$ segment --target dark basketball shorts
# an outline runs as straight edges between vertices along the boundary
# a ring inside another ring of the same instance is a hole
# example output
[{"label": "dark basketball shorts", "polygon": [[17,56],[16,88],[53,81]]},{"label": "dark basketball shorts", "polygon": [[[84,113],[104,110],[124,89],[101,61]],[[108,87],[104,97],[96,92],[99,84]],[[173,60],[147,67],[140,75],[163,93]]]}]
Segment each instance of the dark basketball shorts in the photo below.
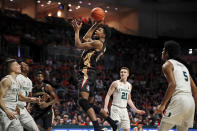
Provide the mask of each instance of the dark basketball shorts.
[{"label": "dark basketball shorts", "polygon": [[79,80],[78,84],[79,84],[78,86],[79,92],[87,92],[89,93],[89,97],[93,97],[94,95],[94,91],[96,87],[96,82],[97,74],[95,70],[89,69],[84,69],[80,72],[79,76]]},{"label": "dark basketball shorts", "polygon": [[54,109],[51,109],[47,111],[44,113],[39,115],[41,116],[34,118],[37,125],[39,125],[45,129],[49,129],[47,128],[52,127],[53,112],[52,110]]}]

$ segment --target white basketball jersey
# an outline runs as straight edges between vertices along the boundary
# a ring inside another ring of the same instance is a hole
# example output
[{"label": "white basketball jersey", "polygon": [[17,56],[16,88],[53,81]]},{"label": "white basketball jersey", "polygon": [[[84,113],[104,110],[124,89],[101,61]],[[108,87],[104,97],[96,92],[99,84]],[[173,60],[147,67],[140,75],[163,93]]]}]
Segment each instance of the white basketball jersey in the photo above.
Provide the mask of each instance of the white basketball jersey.
[{"label": "white basketball jersey", "polygon": [[6,75],[8,76],[3,77],[9,79],[11,82],[11,86],[7,91],[7,92],[3,98],[5,105],[7,108],[15,110],[16,108],[16,106],[18,102],[18,94],[20,87],[19,83],[13,79],[11,75]]},{"label": "white basketball jersey", "polygon": [[118,106],[119,107],[123,107],[123,108],[127,106],[128,96],[131,92],[131,84],[128,82],[125,83],[125,85],[122,81],[121,83],[120,80],[115,81],[117,82],[117,86],[114,92],[113,93],[113,98],[112,105]]},{"label": "white basketball jersey", "polygon": [[[30,92],[32,92],[32,87],[33,89],[32,84],[32,82],[29,78],[24,76],[20,74],[19,74],[16,79],[17,81],[20,85],[20,93],[25,96],[28,97]],[[19,106],[24,107],[26,106],[26,102],[19,101],[18,104]]]},{"label": "white basketball jersey", "polygon": [[191,93],[190,77],[190,75],[188,69],[187,70],[186,66],[179,62],[175,60],[171,59],[167,61],[170,61],[173,65],[174,69],[173,74],[174,72],[174,77],[176,82],[176,86],[175,91],[173,94],[174,97],[176,94],[183,93]]}]

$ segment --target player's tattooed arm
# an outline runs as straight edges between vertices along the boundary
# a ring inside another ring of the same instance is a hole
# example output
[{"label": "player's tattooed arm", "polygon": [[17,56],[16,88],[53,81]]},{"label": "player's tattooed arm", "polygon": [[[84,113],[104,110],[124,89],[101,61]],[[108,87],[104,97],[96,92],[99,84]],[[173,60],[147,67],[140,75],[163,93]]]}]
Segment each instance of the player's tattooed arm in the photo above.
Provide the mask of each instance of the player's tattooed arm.
[{"label": "player's tattooed arm", "polygon": [[99,22],[94,22],[96,23],[92,25],[92,26],[87,32],[83,38],[84,41],[87,42],[91,42],[92,40],[92,35],[98,26],[101,22],[102,21],[97,21]]},{"label": "player's tattooed arm", "polygon": [[110,87],[105,98],[104,111],[109,112],[108,110],[108,106],[109,102],[111,96],[115,90],[117,86],[117,82],[115,80],[110,86]]},{"label": "player's tattooed arm", "polygon": [[194,97],[195,104],[197,107],[197,89],[196,85],[191,76],[190,75],[190,80],[192,92],[193,97]]},{"label": "player's tattooed arm", "polygon": [[46,86],[46,90],[49,91],[50,98],[53,98],[48,102],[44,102],[46,101],[40,102],[40,108],[45,108],[49,106],[54,104],[56,102],[57,98],[57,96],[54,90],[51,86],[52,85],[47,84]]},{"label": "player's tattooed arm", "polygon": [[10,120],[15,119],[17,119],[15,115],[18,113],[11,112],[9,109],[7,109],[5,104],[3,98],[6,94],[11,85],[11,82],[6,78],[4,79],[0,82],[0,107],[6,114]]}]

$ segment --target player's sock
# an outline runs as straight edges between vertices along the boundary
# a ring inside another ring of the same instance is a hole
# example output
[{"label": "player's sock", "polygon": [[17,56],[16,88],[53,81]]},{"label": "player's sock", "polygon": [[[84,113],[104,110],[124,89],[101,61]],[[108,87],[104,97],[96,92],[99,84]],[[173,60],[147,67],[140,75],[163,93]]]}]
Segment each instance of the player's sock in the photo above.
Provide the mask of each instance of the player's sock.
[{"label": "player's sock", "polygon": [[108,116],[106,119],[109,124],[110,124],[113,129],[113,131],[115,131],[119,128],[120,124],[118,121],[115,121],[113,120]]},{"label": "player's sock", "polygon": [[112,126],[115,126],[116,124],[117,123],[108,116],[106,119],[108,123]]},{"label": "player's sock", "polygon": [[96,120],[97,121],[92,121],[95,131],[101,130],[100,129],[100,127],[98,121]]}]

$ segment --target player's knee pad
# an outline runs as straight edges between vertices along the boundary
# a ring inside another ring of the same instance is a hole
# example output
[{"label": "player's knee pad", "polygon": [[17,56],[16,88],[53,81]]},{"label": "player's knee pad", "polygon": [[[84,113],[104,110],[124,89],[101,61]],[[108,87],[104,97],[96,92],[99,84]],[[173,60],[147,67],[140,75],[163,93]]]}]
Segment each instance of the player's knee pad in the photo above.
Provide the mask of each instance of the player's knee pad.
[{"label": "player's knee pad", "polygon": [[101,108],[93,104],[91,105],[93,106],[91,106],[94,110],[96,114],[99,114],[101,110]]},{"label": "player's knee pad", "polygon": [[86,112],[91,108],[88,102],[88,100],[84,99],[80,99],[79,101],[79,105],[82,107],[85,112]]}]

